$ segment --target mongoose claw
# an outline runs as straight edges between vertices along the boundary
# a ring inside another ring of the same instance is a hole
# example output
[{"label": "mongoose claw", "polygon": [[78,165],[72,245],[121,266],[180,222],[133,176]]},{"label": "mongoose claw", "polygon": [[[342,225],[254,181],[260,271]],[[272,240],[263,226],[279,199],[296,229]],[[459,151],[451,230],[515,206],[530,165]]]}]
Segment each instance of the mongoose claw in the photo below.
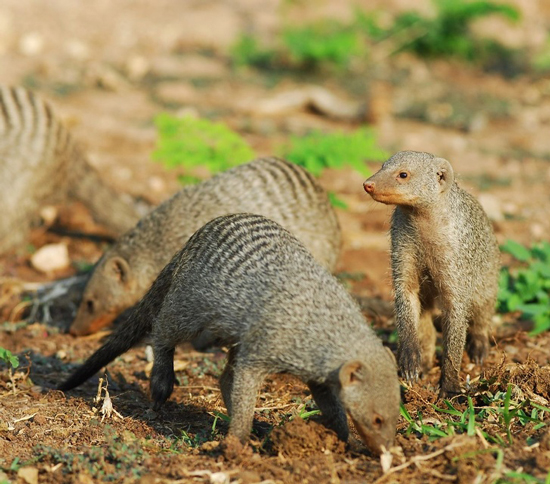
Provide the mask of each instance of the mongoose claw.
[{"label": "mongoose claw", "polygon": [[488,354],[489,346],[488,338],[478,336],[469,338],[467,344],[467,352],[470,359],[473,362],[477,365],[481,365],[485,359]]},{"label": "mongoose claw", "polygon": [[419,376],[419,375],[418,371],[414,370],[415,371],[406,372],[408,371],[403,372],[403,377],[410,383],[414,383],[418,382]]},{"label": "mongoose claw", "polygon": [[402,375],[408,382],[413,383],[417,382],[419,378],[420,374],[420,361],[421,359],[419,351],[408,351],[400,353],[399,361],[399,365],[400,371]]}]

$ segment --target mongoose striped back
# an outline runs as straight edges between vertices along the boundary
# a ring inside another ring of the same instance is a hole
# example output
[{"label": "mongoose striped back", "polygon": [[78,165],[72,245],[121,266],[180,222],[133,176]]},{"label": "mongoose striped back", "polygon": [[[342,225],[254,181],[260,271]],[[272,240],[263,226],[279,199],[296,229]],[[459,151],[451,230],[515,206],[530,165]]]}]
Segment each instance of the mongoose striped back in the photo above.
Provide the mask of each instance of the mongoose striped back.
[{"label": "mongoose striped back", "polygon": [[38,219],[38,212],[43,204],[56,204],[64,202],[68,195],[80,200],[89,207],[96,218],[115,232],[119,233],[131,228],[138,218],[137,213],[113,191],[104,185],[71,138],[68,132],[55,116],[51,107],[39,97],[25,88],[0,86],[0,214],[0,252],[11,249],[24,241],[32,224]]},{"label": "mongoose striped back", "polygon": [[[185,259],[185,264],[189,271],[199,274],[211,274],[215,269],[217,279],[220,285],[229,284],[230,280],[244,276],[251,277],[253,273],[276,271],[281,261],[281,254],[288,252],[294,253],[293,257],[302,257],[314,264],[314,258],[297,239],[279,225],[264,217],[245,213],[216,218],[195,233],[189,240],[181,254]],[[270,266],[274,261],[276,265]]]},{"label": "mongoose striped back", "polygon": [[90,333],[108,324],[123,310],[133,305],[142,297],[163,268],[196,230],[214,218],[228,214],[245,212],[263,215],[282,225],[301,241],[312,254],[316,260],[330,270],[334,269],[339,253],[341,236],[337,218],[325,191],[307,171],[300,167],[280,159],[267,157],[238,166],[197,185],[185,187],[141,220],[138,225],[124,235],[108,250],[97,264],[84,292],[83,299],[70,331],[78,335]]}]

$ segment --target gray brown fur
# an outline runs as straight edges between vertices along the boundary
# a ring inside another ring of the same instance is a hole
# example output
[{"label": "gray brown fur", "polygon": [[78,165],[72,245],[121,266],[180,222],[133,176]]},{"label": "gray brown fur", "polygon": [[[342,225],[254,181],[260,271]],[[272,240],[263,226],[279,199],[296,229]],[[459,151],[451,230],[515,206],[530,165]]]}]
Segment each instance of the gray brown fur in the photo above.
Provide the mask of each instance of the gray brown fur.
[{"label": "gray brown fur", "polygon": [[376,453],[392,444],[399,412],[400,393],[395,362],[362,315],[356,303],[332,275],[316,261],[298,240],[278,224],[262,216],[250,214],[235,214],[215,219],[196,232],[184,247],[164,269],[134,311],[130,319],[117,328],[109,341],[80,368],[60,389],[67,390],[75,387],[148,333],[152,332],[154,359],[151,381],[151,394],[156,408],[160,407],[172,393],[175,379],[173,363],[175,345],[191,340],[207,329],[230,348],[226,367],[220,379],[222,395],[231,419],[229,432],[244,442],[249,438],[257,393],[265,377],[274,373],[291,373],[307,383],[320,409],[341,439],[348,438],[347,411],[367,446]]},{"label": "gray brown fur", "polygon": [[432,367],[435,350],[435,332],[432,320],[432,314],[437,301],[442,311],[443,350],[441,367],[440,396],[447,396],[461,392],[459,374],[464,346],[473,362],[482,363],[488,352],[491,321],[496,304],[500,255],[491,224],[478,201],[457,185],[451,165],[448,161],[428,153],[405,151],[396,154],[383,164],[382,168],[365,182],[365,189],[376,201],[396,205],[391,222],[391,260],[395,299],[396,322],[399,336],[399,367],[404,377],[411,381],[416,380],[421,372],[426,372]]},{"label": "gray brown fur", "polygon": [[97,173],[90,165],[67,131],[55,116],[51,107],[31,91],[21,87],[0,87],[0,214],[0,252],[10,250],[25,242],[31,227],[39,218],[39,209],[46,204],[60,204],[71,198],[79,200],[88,206],[96,219],[117,234],[123,233],[134,225],[139,218],[137,211],[126,201],[103,183]]},{"label": "gray brown fur", "polygon": [[103,256],[96,266],[84,292],[83,299],[71,328],[73,334],[81,335],[96,331],[109,323],[119,314],[139,301],[163,268],[194,232],[211,219],[231,213],[244,212],[256,213],[269,217],[284,226],[306,245],[316,259],[330,270],[334,268],[339,254],[341,239],[340,230],[336,216],[325,191],[307,171],[300,167],[276,158],[261,158],[222,173],[200,184],[184,188],[145,217],[131,230],[119,239]]}]

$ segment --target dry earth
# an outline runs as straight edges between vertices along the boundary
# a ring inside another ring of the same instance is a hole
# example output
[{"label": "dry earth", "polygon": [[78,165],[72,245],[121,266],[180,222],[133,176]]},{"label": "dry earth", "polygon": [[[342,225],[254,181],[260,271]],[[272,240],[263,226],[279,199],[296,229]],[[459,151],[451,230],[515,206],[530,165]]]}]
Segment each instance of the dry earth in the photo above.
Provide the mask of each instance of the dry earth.
[{"label": "dry earth", "polygon": [[[250,70],[233,71],[228,58],[229,46],[243,30],[270,40],[280,28],[283,18],[350,17],[353,6],[382,7],[393,13],[416,6],[429,13],[432,4],[407,0],[365,2],[192,1],[98,0],[91,2],[4,0],[0,5],[0,83],[32,86],[53,103],[109,184],[156,204],[178,188],[175,176],[149,160],[156,136],[152,118],[160,111],[192,112],[225,122],[244,135],[259,155],[273,153],[289,134],[299,134],[311,129],[352,129],[358,124],[325,115],[302,104],[284,105],[287,94],[314,84],[351,103],[363,103],[385,150],[411,149],[434,152],[451,160],[465,187],[479,196],[494,222],[499,242],[511,238],[527,244],[547,238],[550,233],[550,136],[550,79],[526,74],[507,79],[454,62],[425,62],[404,54],[389,58],[381,45],[368,65],[353,65],[348,75],[266,75]],[[313,405],[305,386],[286,375],[268,378],[259,395],[252,448],[242,453],[228,444],[224,455],[220,444],[227,429],[216,379],[223,365],[223,353],[203,355],[184,347],[177,352],[179,385],[167,405],[157,414],[150,409],[147,393],[149,364],[142,348],[135,348],[109,366],[108,389],[113,411],[104,406],[105,392],[97,403],[97,377],[68,395],[50,389],[98,346],[98,337],[76,339],[64,333],[67,320],[50,325],[20,321],[28,303],[18,303],[21,282],[42,282],[74,274],[82,264],[97,261],[106,243],[63,237],[37,228],[27,247],[1,257],[0,311],[3,323],[0,345],[19,355],[22,365],[12,376],[4,366],[0,367],[0,482],[208,482],[212,483],[299,482],[529,482],[522,472],[543,483],[550,467],[550,434],[546,428],[512,419],[510,445],[502,422],[490,415],[478,422],[473,436],[458,434],[435,440],[407,430],[410,424],[401,419],[391,471],[383,476],[380,464],[355,438],[345,447],[313,417],[306,422],[298,417]],[[496,392],[513,388],[513,402],[528,400],[547,407],[550,402],[549,336],[527,337],[525,325],[509,314],[499,319],[489,359],[482,369],[465,360],[461,371],[477,413]],[[388,269],[388,208],[372,202],[361,189],[362,177],[347,171],[326,174],[321,181],[349,204],[349,210],[338,212],[345,237],[339,272],[364,276],[345,279],[354,293],[392,300]],[[516,1],[524,17],[516,27],[492,20],[480,22],[475,28],[512,44],[534,49],[545,40],[550,24],[550,8],[546,2]],[[444,423],[445,415],[435,411],[438,368],[417,385],[404,388],[403,401],[410,415],[427,423]],[[30,250],[51,242],[67,244],[72,265],[65,270],[42,275],[29,266]],[[63,222],[70,228],[99,231],[81,206],[63,207]],[[373,322],[393,350],[392,321],[382,317]],[[468,409],[468,400],[463,396],[453,403],[460,412]],[[504,440],[500,446],[486,438],[487,434]]]}]

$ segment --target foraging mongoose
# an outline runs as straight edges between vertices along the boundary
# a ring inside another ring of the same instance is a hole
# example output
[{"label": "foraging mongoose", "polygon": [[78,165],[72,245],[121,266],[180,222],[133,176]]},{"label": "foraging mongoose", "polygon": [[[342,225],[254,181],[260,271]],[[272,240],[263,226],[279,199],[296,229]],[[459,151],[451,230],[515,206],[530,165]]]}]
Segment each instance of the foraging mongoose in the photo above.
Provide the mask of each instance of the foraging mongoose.
[{"label": "foraging mongoose", "polygon": [[429,153],[404,151],[397,153],[384,163],[378,172],[364,182],[364,189],[378,202],[396,205],[391,222],[391,261],[395,300],[396,323],[399,337],[399,367],[404,377],[410,381],[416,380],[421,372],[426,372],[432,367],[435,350],[435,332],[432,322],[432,312],[437,301],[442,311],[443,350],[441,366],[440,393],[442,397],[460,393],[459,372],[465,344],[471,359],[480,365],[488,352],[491,320],[494,313],[497,295],[500,253],[491,224],[478,201],[458,186],[450,163]]},{"label": "foraging mongoose", "polygon": [[82,335],[94,332],[112,322],[120,313],[138,302],[164,267],[194,232],[211,219],[223,215],[240,212],[258,213],[274,220],[289,230],[304,243],[318,261],[332,271],[335,265],[340,251],[341,236],[338,221],[325,191],[307,171],[297,165],[275,158],[258,159],[231,169],[199,184],[185,187],[139,221],[136,226],[121,237],[102,257],[95,266],[85,289],[81,303],[70,329],[71,334]]},{"label": "foraging mongoose", "polygon": [[228,360],[220,381],[222,395],[231,420],[229,432],[244,442],[249,438],[257,393],[265,377],[273,373],[291,373],[307,383],[317,404],[341,439],[348,439],[347,411],[364,442],[373,452],[380,453],[382,445],[389,449],[393,441],[399,412],[400,392],[395,361],[365,319],[356,303],[341,284],[315,260],[301,242],[280,225],[262,216],[253,214],[234,214],[216,218],[197,231],[162,271],[142,300],[135,306],[130,318],[117,327],[108,341],[85,362],[59,389],[67,391],[82,383],[104,366],[139,342],[147,333],[152,333],[154,360],[150,386],[155,409],[159,408],[172,394],[175,379],[173,360],[176,345],[191,340],[206,329],[229,348]]},{"label": "foraging mongoose", "polygon": [[0,86],[0,214],[0,253],[12,249],[25,242],[30,228],[39,218],[40,208],[46,204],[61,204],[69,198],[80,200],[89,208],[96,219],[118,235],[133,227],[139,218],[138,212],[116,192],[104,184],[95,169],[89,164],[81,150],[54,114],[50,105],[32,92],[22,87],[10,87]]}]

